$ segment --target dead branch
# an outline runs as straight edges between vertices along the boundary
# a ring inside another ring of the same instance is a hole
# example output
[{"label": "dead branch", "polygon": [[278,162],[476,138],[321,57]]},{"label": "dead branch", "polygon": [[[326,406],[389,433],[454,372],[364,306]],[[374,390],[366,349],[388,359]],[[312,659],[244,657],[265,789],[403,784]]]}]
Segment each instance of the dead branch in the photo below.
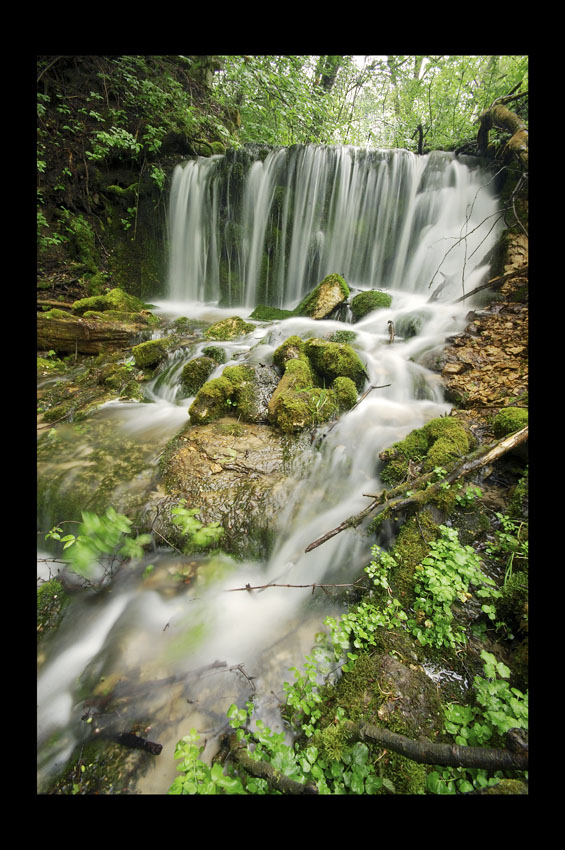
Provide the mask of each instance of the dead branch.
[{"label": "dead branch", "polygon": [[511,737],[507,737],[508,749],[497,749],[481,747],[460,746],[455,744],[435,743],[424,740],[413,740],[386,729],[362,722],[345,721],[345,727],[351,739],[378,744],[418,763],[434,765],[484,769],[491,770],[518,770],[523,771],[528,769],[528,751],[526,742],[524,749],[516,748]]},{"label": "dead branch", "polygon": [[[417,503],[421,503],[425,494],[426,501],[440,490],[445,483],[450,484],[496,460],[528,439],[528,425],[520,430],[488,446],[471,453],[449,474],[435,483],[431,483],[433,473],[427,473],[416,478],[408,485],[404,483],[390,490],[383,490],[373,498],[372,502],[358,514],[350,516],[339,525],[308,545],[304,552],[309,552],[348,528],[356,528],[368,516],[376,510],[377,514],[385,510],[395,512]],[[407,486],[417,491],[410,496],[406,495]]]},{"label": "dead branch", "polygon": [[456,299],[453,303],[458,303],[475,294],[487,288],[497,289],[501,287],[503,283],[512,278],[518,276],[524,276],[528,275],[528,265],[518,268],[504,275],[493,278],[486,283],[476,288]]},{"label": "dead branch", "polygon": [[322,584],[316,583],[295,585],[297,584],[288,584],[270,583],[265,585],[255,586],[251,586],[249,583],[242,587],[228,589],[224,592],[232,592],[262,590],[268,589],[273,587],[286,588],[312,588],[312,593],[319,588],[326,591],[326,588],[336,588],[356,586],[360,580],[358,580],[352,583],[334,584]]}]

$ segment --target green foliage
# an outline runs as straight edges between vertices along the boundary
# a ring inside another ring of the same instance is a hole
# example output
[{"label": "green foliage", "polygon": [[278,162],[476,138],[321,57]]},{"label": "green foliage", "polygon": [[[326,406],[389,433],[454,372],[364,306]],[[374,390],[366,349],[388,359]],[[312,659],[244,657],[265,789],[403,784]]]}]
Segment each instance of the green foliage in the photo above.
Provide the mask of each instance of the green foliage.
[{"label": "green foliage", "polygon": [[189,539],[189,543],[198,547],[207,548],[217,543],[225,532],[218,522],[213,522],[206,525],[196,518],[199,512],[199,508],[186,508],[186,500],[181,498],[177,506],[173,507],[171,511],[173,524]]},{"label": "green foliage", "polygon": [[[72,570],[87,580],[95,580],[96,565],[102,566],[105,573],[111,573],[115,565],[128,561],[136,561],[142,558],[146,547],[154,541],[152,535],[144,533],[133,535],[132,522],[127,516],[118,513],[113,507],[109,507],[103,516],[87,511],[81,512],[82,519],[76,534],[70,533],[64,534],[61,524],[56,525],[45,535],[45,539],[59,541],[62,545],[62,550],[65,559]],[[198,508],[190,509],[185,508],[186,500],[181,500],[173,510],[173,522],[187,539],[187,543],[204,549],[217,543],[223,533],[223,529],[215,522],[206,526],[196,518]]]},{"label": "green foliage", "polygon": [[[445,731],[452,736],[456,744],[463,746],[495,746],[501,742],[505,733],[514,728],[528,729],[528,694],[510,686],[508,680],[511,671],[491,653],[482,650],[484,676],[476,676],[473,683],[476,703],[472,705],[461,705],[451,702],[445,709]],[[432,793],[441,794],[463,793],[497,784],[504,775],[502,771],[497,771],[490,777],[485,769],[437,768],[428,774],[428,788]]]},{"label": "green foliage", "polygon": [[113,507],[109,507],[103,517],[88,511],[82,511],[82,521],[79,525],[77,534],[62,535],[62,529],[60,525],[54,527],[46,535],[46,539],[59,540],[63,545],[66,560],[73,571],[87,579],[93,577],[94,564],[112,565],[116,559],[140,559],[143,555],[144,547],[152,541],[152,537],[146,533],[132,537],[132,521],[123,514],[118,514]]},{"label": "green foliage", "polygon": [[[455,602],[464,603],[474,595],[484,599],[500,598],[500,592],[496,589],[494,581],[484,574],[481,568],[481,560],[471,546],[461,546],[455,529],[440,525],[441,536],[430,545],[430,553],[416,568],[419,577],[414,587],[417,596],[414,606],[415,616],[407,621],[408,628],[421,645],[454,648],[467,641],[463,627],[455,622],[452,607]],[[496,619],[493,607],[484,603],[481,610],[491,619]]]},{"label": "green foliage", "polygon": [[500,560],[505,564],[504,584],[506,585],[512,576],[517,561],[521,569],[528,569],[528,522],[513,519],[497,511],[496,516],[502,528],[496,530],[494,541],[487,545],[487,551],[490,556]]},{"label": "green foliage", "polygon": [[318,692],[318,669],[317,664],[311,656],[306,656],[303,673],[296,667],[289,668],[295,677],[295,682],[291,684],[284,682],[284,689],[287,696],[286,703],[289,708],[289,719],[294,728],[301,728],[308,737],[312,736],[316,722],[322,716],[319,707],[321,698]]},{"label": "green foliage", "polygon": [[[213,89],[219,100],[227,106],[237,106],[241,116],[241,141],[286,145],[308,143],[370,145],[374,147],[417,149],[419,125],[426,149],[452,149],[466,140],[476,138],[478,117],[494,100],[515,90],[528,91],[528,56],[445,56],[441,55],[391,56],[271,56],[222,56],[222,70],[214,76]],[[521,116],[527,111],[527,98],[516,102]]]},{"label": "green foliage", "polygon": [[175,779],[168,792],[173,795],[219,794],[217,793],[233,794],[246,793],[240,780],[229,776],[224,776],[222,768],[218,763],[210,767],[200,759],[205,746],[197,747],[196,742],[200,739],[198,734],[193,727],[188,735],[184,737],[176,744],[174,757],[181,760],[176,769],[183,774]]},{"label": "green foliage", "polygon": [[[377,776],[369,747],[364,742],[356,742],[352,745],[347,744],[340,728],[331,726],[331,735],[318,735],[317,744],[309,742],[302,746],[285,744],[285,734],[273,732],[258,718],[252,733],[246,726],[253,714],[253,703],[247,703],[245,710],[232,703],[227,712],[230,727],[235,730],[240,744],[247,746],[247,754],[254,760],[268,763],[279,772],[299,783],[314,782],[320,794],[367,794],[394,792],[394,785],[390,780]],[[225,770],[218,764],[209,766],[200,759],[204,748],[195,746],[200,737],[194,729],[176,744],[175,759],[181,759],[177,769],[183,774],[175,779],[169,790],[168,794],[277,794],[281,792],[271,790],[266,780],[252,776],[243,771],[237,776],[229,763]],[[339,748],[331,744],[336,735],[343,739]],[[342,712],[336,719],[339,724],[344,719]]]},{"label": "green foliage", "polygon": [[401,627],[408,618],[398,599],[392,596],[388,578],[389,572],[397,566],[395,559],[377,546],[372,547],[373,558],[365,570],[372,582],[373,588],[377,591],[376,600],[366,598],[339,618],[327,617],[324,621],[330,632],[330,636],[336,658],[346,655],[348,661],[342,666],[345,671],[349,670],[357,657],[357,653],[348,651],[352,648],[360,650],[376,645],[376,638],[379,628],[390,629]]}]

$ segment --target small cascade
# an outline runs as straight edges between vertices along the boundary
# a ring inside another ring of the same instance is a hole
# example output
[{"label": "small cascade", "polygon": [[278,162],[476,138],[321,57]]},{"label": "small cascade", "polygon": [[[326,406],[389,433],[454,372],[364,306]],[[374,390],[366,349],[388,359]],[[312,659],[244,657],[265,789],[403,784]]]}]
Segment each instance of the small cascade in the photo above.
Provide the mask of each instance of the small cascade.
[{"label": "small cascade", "polygon": [[[278,520],[275,543],[265,560],[243,560],[216,554],[198,556],[198,579],[170,597],[145,578],[148,570],[179,570],[177,553],[158,545],[144,562],[119,572],[108,593],[76,592],[60,630],[48,643],[38,683],[39,788],[62,769],[74,748],[88,740],[89,728],[82,720],[84,696],[108,681],[136,695],[120,707],[119,729],[150,720],[163,751],[138,780],[135,793],[165,793],[177,774],[173,755],[176,742],[193,727],[213,744],[225,729],[228,706],[248,699],[251,680],[257,715],[273,729],[283,729],[278,706],[291,668],[309,654],[326,613],[339,613],[336,601],[311,591],[311,584],[355,581],[370,559],[373,539],[360,528],[347,530],[307,554],[306,546],[367,505],[367,494],[380,492],[379,453],[431,419],[449,413],[438,374],[426,368],[426,355],[463,328],[469,305],[451,300],[483,282],[489,271],[488,255],[498,235],[495,217],[497,202],[487,172],[444,152],[420,158],[404,151],[375,151],[345,147],[297,146],[271,150],[261,157],[245,149],[228,155],[194,160],[176,169],[171,192],[169,298],[157,306],[164,319],[186,316],[208,322],[236,314],[247,319],[256,303],[292,307],[328,273],[341,272],[352,289],[386,288],[392,303],[353,323],[348,305],[338,317],[316,321],[302,316],[254,324],[254,331],[232,342],[220,342],[227,359],[212,376],[230,364],[272,363],[274,350],[289,336],[328,338],[345,328],[355,334],[351,343],[366,366],[368,393],[360,404],[315,434],[292,467],[296,485]],[[44,490],[48,504],[59,504],[57,520],[71,490],[77,511],[84,501],[90,510],[89,482],[99,496],[106,485],[110,504],[137,491],[142,502],[155,482],[158,459],[169,440],[186,427],[191,399],[184,396],[180,377],[184,364],[210,344],[203,338],[174,353],[146,387],[144,403],[113,401],[83,422],[79,430],[64,424],[58,432],[66,450],[42,437],[40,478],[52,477]],[[114,480],[115,467],[127,455],[132,459],[120,487]],[[264,592],[232,592],[248,585],[265,587]],[[430,300],[433,290],[446,281],[441,298]],[[397,330],[391,343],[388,322]]]},{"label": "small cascade", "polygon": [[172,301],[215,302],[222,306],[254,306],[259,303],[282,307],[294,306],[329,273],[340,272],[352,287],[425,292],[448,278],[459,295],[482,283],[488,270],[488,253],[500,232],[494,224],[498,203],[488,175],[471,160],[462,160],[449,153],[435,152],[423,157],[402,150],[382,151],[353,147],[297,146],[269,151],[263,159],[252,159],[247,149],[222,156],[194,159],[175,169],[170,200],[170,260],[169,295]]}]

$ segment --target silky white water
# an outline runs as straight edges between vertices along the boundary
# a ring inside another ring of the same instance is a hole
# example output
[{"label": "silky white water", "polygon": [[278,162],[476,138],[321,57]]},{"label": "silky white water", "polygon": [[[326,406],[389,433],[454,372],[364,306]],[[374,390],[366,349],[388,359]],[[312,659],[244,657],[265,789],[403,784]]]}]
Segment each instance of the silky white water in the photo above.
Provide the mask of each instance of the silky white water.
[{"label": "silky white water", "polygon": [[[362,528],[346,531],[306,554],[307,545],[367,505],[367,495],[380,491],[378,452],[429,420],[448,412],[439,375],[422,364],[449,336],[461,330],[470,304],[428,299],[443,277],[430,284],[438,266],[452,279],[455,295],[482,283],[489,271],[486,257],[497,235],[491,224],[497,207],[487,174],[444,156],[433,162],[401,152],[372,159],[352,154],[350,149],[303,149],[293,157],[283,148],[251,166],[240,206],[213,177],[224,158],[195,161],[181,169],[172,193],[170,298],[156,303],[162,318],[182,316],[209,321],[237,314],[247,319],[260,294],[273,293],[272,303],[292,306],[327,273],[338,270],[357,289],[382,288],[392,295],[391,307],[373,312],[354,325],[296,317],[270,323],[254,322],[254,331],[237,341],[223,343],[228,363],[271,362],[274,350],[290,335],[325,337],[344,328],[355,331],[354,347],[365,364],[372,391],[332,427],[324,426],[296,464],[293,496],[279,518],[276,543],[268,560],[248,562],[216,555],[200,559],[198,578],[172,599],[141,577],[146,564],[165,567],[179,559],[164,547],[150,554],[143,564],[123,569],[108,594],[81,593],[72,601],[58,634],[45,648],[38,681],[39,788],[65,763],[75,743],[88,739],[89,730],[83,721],[85,680],[92,686],[101,680],[153,683],[133,699],[125,699],[116,722],[117,731],[127,731],[134,723],[151,721],[148,737],[164,745],[159,757],[147,757],[148,770],[137,781],[137,793],[165,793],[176,775],[173,753],[176,741],[194,726],[213,752],[230,704],[253,698],[257,715],[273,728],[282,728],[278,707],[292,665],[300,665],[311,650],[326,613],[340,613],[332,599],[305,589],[275,587],[249,593],[239,587],[354,582],[370,559],[373,541]],[[138,472],[140,494],[155,473],[157,458],[169,439],[187,423],[190,398],[183,398],[178,381],[183,362],[200,353],[204,340],[183,357],[182,352],[147,389],[147,403],[112,403],[85,422],[81,433],[68,431],[67,468],[57,473],[57,488],[72,487],[86,471],[94,439],[140,443],[141,461],[152,473]],[[227,259],[218,226],[229,229],[225,208],[234,210],[247,227],[237,250],[229,254],[239,282],[224,276],[240,303],[220,305],[219,267]],[[280,257],[271,251],[272,268],[260,282],[259,246],[267,237],[285,247]],[[388,321],[400,329],[416,316],[416,334],[388,339]],[[57,459],[43,460],[41,475],[54,475]],[[266,225],[276,196],[276,236]],[[283,164],[288,193],[279,191]],[[483,216],[487,223],[478,240],[476,228]],[[461,234],[474,234],[459,244]]]}]

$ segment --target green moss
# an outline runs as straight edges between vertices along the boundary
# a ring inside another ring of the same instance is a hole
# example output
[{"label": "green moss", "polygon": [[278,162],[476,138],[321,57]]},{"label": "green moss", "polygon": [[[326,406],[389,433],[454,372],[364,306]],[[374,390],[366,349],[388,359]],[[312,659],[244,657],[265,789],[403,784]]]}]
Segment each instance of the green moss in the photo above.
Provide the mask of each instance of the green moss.
[{"label": "green moss", "polygon": [[305,345],[303,340],[296,335],[288,337],[273,353],[273,363],[279,368],[284,371],[289,360],[298,359],[308,362],[305,353]]},{"label": "green moss", "polygon": [[213,324],[206,330],[205,335],[206,339],[229,340],[241,336],[247,335],[255,329],[255,325],[246,322],[238,316],[234,316],[222,320]]},{"label": "green moss", "polygon": [[527,632],[528,628],[528,576],[526,572],[520,571],[512,574],[501,589],[503,594],[496,602],[496,609],[497,617],[507,625],[514,634]]},{"label": "green moss", "polygon": [[[199,390],[189,410],[192,422],[199,424],[207,423],[223,416],[237,414],[243,421],[250,422],[256,421],[258,411],[256,394],[255,375],[253,368],[246,366],[229,366],[224,369],[221,377],[207,381]],[[216,368],[215,361],[211,361]]]},{"label": "green moss", "polygon": [[351,307],[354,321],[357,321],[369,313],[377,309],[385,308],[390,306],[392,302],[392,297],[387,293],[376,290],[371,290],[360,293],[351,300]]},{"label": "green moss", "polygon": [[211,374],[217,367],[217,362],[209,356],[202,356],[190,360],[183,368],[181,375],[181,383],[183,392],[189,396],[195,396],[208,379]]},{"label": "green moss", "polygon": [[394,444],[378,455],[384,465],[379,475],[385,484],[397,484],[406,479],[408,475],[409,462],[421,463],[423,472],[432,471],[435,467],[450,468],[474,446],[474,440],[461,422],[453,417],[442,417],[431,420],[421,428],[412,430],[405,439]]},{"label": "green moss", "polygon": [[155,366],[167,356],[167,352],[166,343],[161,339],[145,341],[132,348],[132,353],[136,366],[141,369]]},{"label": "green moss", "polygon": [[56,308],[51,308],[43,314],[46,318],[68,319],[72,317],[67,310]]},{"label": "green moss", "polygon": [[357,402],[357,390],[353,381],[347,377],[340,376],[335,379],[332,385],[332,389],[335,395],[335,400],[340,411],[345,411],[351,409]]},{"label": "green moss", "polygon": [[354,342],[357,336],[356,332],[348,330],[339,330],[332,333],[328,338],[331,342],[345,343],[350,344]]},{"label": "green moss", "polygon": [[401,600],[404,608],[409,607],[414,599],[413,583],[415,569],[430,552],[430,543],[438,537],[438,524],[427,507],[408,518],[402,525],[391,553],[397,565],[391,573],[389,581],[394,594]]},{"label": "green moss", "polygon": [[219,377],[206,382],[198,392],[188,411],[192,424],[204,424],[226,415],[228,411],[228,401],[232,398],[235,388],[231,381],[223,375]]},{"label": "green moss", "polygon": [[103,295],[96,295],[75,301],[72,308],[74,313],[78,315],[82,315],[88,311],[105,311],[110,310],[119,311],[123,313],[139,313],[148,306],[141,300],[119,288],[115,288]]},{"label": "green moss", "polygon": [[60,623],[64,609],[70,601],[70,599],[65,592],[61,583],[56,579],[52,579],[40,585],[37,589],[37,632],[38,640],[56,628]]},{"label": "green moss", "polygon": [[510,407],[501,410],[494,418],[492,423],[494,433],[497,438],[501,438],[520,429],[528,424],[528,411],[526,408]]},{"label": "green moss", "polygon": [[350,293],[349,287],[343,277],[338,274],[330,274],[310,293],[306,296],[303,300],[296,308],[294,312],[296,315],[307,316],[317,319],[326,317],[337,305],[348,298]]},{"label": "green moss", "polygon": [[276,320],[288,318],[295,315],[295,311],[286,310],[266,305],[258,305],[251,314],[249,318],[259,321],[271,322]]},{"label": "green moss", "polygon": [[212,359],[218,364],[222,364],[226,362],[226,354],[223,348],[216,346],[208,346],[202,350],[202,354],[207,357]]},{"label": "green moss", "polygon": [[525,519],[528,515],[528,495],[529,491],[528,484],[528,467],[516,486],[512,494],[509,504],[507,513],[511,517],[519,519]]},{"label": "green moss", "polygon": [[315,338],[306,341],[304,351],[316,372],[330,384],[336,377],[348,377],[353,381],[358,390],[362,389],[366,379],[366,370],[355,350],[348,344],[332,342]]}]

